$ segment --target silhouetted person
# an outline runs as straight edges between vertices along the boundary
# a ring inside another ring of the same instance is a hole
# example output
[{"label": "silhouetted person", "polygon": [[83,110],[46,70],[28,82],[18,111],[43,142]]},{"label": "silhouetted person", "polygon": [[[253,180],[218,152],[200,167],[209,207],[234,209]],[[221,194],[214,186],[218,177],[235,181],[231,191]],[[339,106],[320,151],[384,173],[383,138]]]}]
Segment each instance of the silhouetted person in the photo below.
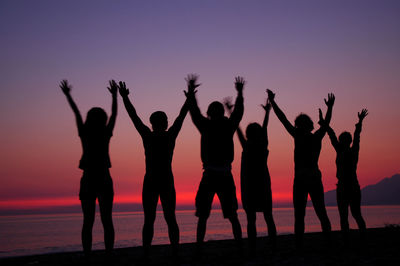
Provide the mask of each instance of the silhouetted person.
[{"label": "silhouetted person", "polygon": [[358,115],[359,120],[356,126],[353,140],[350,132],[345,132],[341,133],[338,140],[333,129],[326,123],[322,120],[322,125],[326,127],[332,144],[337,154],[336,161],[337,170],[336,175],[338,179],[337,190],[337,203],[340,216],[340,222],[345,241],[347,243],[349,230],[348,215],[348,211],[349,205],[352,215],[357,223],[362,237],[365,235],[366,225],[361,213],[361,193],[359,184],[357,178],[357,167],[359,155],[360,143],[360,135],[362,128],[363,119],[368,115],[368,111],[364,108]]},{"label": "silhouetted person", "polygon": [[[275,101],[275,95],[272,91],[267,90],[269,99],[276,115],[288,132],[294,138],[295,146],[294,153],[295,173],[293,189],[293,200],[295,215],[295,235],[297,248],[302,246],[304,231],[304,221],[308,195],[310,195],[314,209],[321,223],[322,229],[328,239],[331,231],[331,225],[326,210],[324,200],[324,191],[321,177],[321,173],[318,166],[318,161],[321,149],[322,140],[327,130],[322,126],[312,134],[314,127],[312,120],[308,115],[301,113],[295,120],[295,127],[290,123]],[[328,100],[324,100],[328,108],[326,113],[325,120],[327,124],[331,121],[332,111],[335,98],[333,94],[328,94]],[[322,119],[322,111],[319,109],[319,115],[321,121]]]},{"label": "silhouetted person", "polygon": [[[242,204],[247,216],[247,232],[251,248],[255,248],[257,234],[256,227],[256,212],[263,212],[268,228],[268,234],[272,241],[274,248],[276,243],[276,229],[272,213],[272,198],[270,174],[267,165],[267,159],[269,154],[268,145],[268,138],[267,129],[271,105],[268,100],[266,105],[262,105],[265,111],[265,115],[263,125],[256,123],[250,123],[246,129],[246,138],[239,126],[236,132],[243,149],[242,153],[241,170],[241,192]],[[225,105],[230,112],[233,106],[227,98]]]},{"label": "silhouetted person", "polygon": [[199,86],[196,75],[189,75],[187,79],[188,83],[188,91],[187,96],[190,103],[190,113],[193,122],[201,134],[201,156],[204,172],[196,196],[196,216],[198,217],[197,234],[197,241],[199,248],[203,242],[206,230],[206,225],[211,209],[214,195],[217,194],[221,204],[224,218],[228,218],[232,225],[233,233],[235,238],[241,245],[242,235],[241,227],[238,219],[237,212],[238,205],[236,195],[236,189],[233,177],[231,173],[231,166],[234,156],[233,136],[238,126],[243,115],[243,97],[242,93],[245,81],[242,77],[236,77],[235,82],[235,86],[238,93],[234,109],[229,118],[224,116],[224,107],[222,103],[215,101],[210,104],[207,111],[207,118],[202,115],[197,104],[195,93],[195,89]]},{"label": "silhouetted person", "polygon": [[92,229],[95,218],[96,198],[98,199],[102,224],[104,229],[104,237],[105,247],[107,251],[112,251],[114,244],[114,229],[112,219],[112,210],[114,193],[113,188],[113,182],[109,170],[111,163],[109,155],[109,143],[112,136],[117,114],[117,85],[114,80],[110,80],[108,89],[112,96],[112,112],[107,124],[107,114],[102,108],[96,107],[89,110],[84,124],[79,110],[70,94],[71,87],[67,80],[63,80],[60,85],[75,115],[79,136],[82,142],[83,154],[78,167],[83,170],[83,176],[80,182],[80,189],[79,196],[81,203],[84,218],[82,232],[82,243],[84,252],[86,255],[90,254],[92,246]]},{"label": "silhouetted person", "polygon": [[172,126],[168,130],[168,122],[166,114],[161,111],[154,112],[150,117],[150,121],[153,131],[152,131],[141,121],[128,97],[129,91],[126,87],[125,82],[119,82],[119,91],[124,103],[126,109],[135,127],[141,136],[145,152],[146,171],[143,184],[142,201],[145,219],[142,234],[145,256],[147,256],[152,241],[154,230],[154,224],[156,216],[156,210],[159,197],[161,202],[165,219],[167,223],[170,241],[175,253],[179,242],[179,230],[175,215],[176,199],[176,194],[174,184],[174,179],[171,165],[176,139],[181,129],[183,122],[188,111],[188,106],[186,101]]}]

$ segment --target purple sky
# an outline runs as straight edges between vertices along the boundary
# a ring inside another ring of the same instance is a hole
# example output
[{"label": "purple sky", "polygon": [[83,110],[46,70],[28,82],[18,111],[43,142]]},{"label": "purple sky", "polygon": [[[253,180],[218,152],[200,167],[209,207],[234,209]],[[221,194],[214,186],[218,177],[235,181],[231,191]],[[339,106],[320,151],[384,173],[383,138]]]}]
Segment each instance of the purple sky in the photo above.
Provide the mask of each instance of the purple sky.
[{"label": "purple sky", "polygon": [[[0,172],[0,200],[30,197],[76,195],[80,173],[77,166],[81,150],[72,114],[57,85],[61,79],[68,78],[74,87],[72,93],[84,117],[91,106],[100,106],[110,113],[110,97],[105,88],[109,79],[125,80],[132,91],[131,98],[146,123],[150,114],[156,110],[164,110],[172,122],[184,100],[184,77],[189,73],[200,73],[199,105],[203,111],[212,100],[221,100],[226,96],[234,96],[233,77],[242,74],[248,81],[245,90],[245,115],[241,127],[252,121],[261,121],[263,112],[259,105],[265,101],[265,87],[277,91],[277,100],[292,122],[300,111],[307,113],[316,121],[318,108],[326,109],[322,100],[330,92],[335,92],[337,99],[331,124],[340,132],[344,130],[353,131],[357,111],[365,107],[371,110],[361,139],[360,173],[362,186],[399,172],[400,131],[398,103],[400,96],[400,1],[364,1],[0,1],[0,71],[1,81],[0,100],[1,143]],[[111,153],[117,189],[123,195],[131,193],[140,195],[144,166],[142,144],[120,101],[117,124],[111,146]],[[197,190],[201,169],[199,154],[199,136],[188,116],[177,143],[174,170],[178,194]],[[272,187],[276,192],[291,194],[293,155],[293,142],[272,113],[270,126],[271,150],[270,167],[272,176],[279,178]],[[326,189],[334,188],[336,181],[333,149],[325,139],[320,165],[327,178],[323,181]],[[234,171],[239,172],[240,148],[237,144]],[[186,159],[184,166],[178,163]]]}]

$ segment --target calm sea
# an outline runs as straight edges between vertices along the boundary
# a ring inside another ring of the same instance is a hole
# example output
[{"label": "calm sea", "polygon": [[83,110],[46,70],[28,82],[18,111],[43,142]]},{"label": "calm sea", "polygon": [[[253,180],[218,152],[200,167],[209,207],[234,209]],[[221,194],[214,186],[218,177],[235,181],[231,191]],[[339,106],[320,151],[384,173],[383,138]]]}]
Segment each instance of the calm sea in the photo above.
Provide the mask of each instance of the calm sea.
[{"label": "calm sea", "polygon": [[[0,257],[4,257],[81,250],[80,235],[82,223],[82,213],[75,214],[33,215],[0,216]],[[116,237],[116,247],[129,247],[141,245],[141,233],[143,222],[143,212],[120,212],[113,215]],[[387,224],[400,224],[400,206],[364,206],[362,211],[368,227],[381,227]],[[223,219],[221,210],[213,210],[207,225],[206,240],[233,239],[229,221]],[[195,236],[197,219],[194,215],[194,211],[177,211],[177,218],[180,229],[181,243],[194,242]],[[274,215],[275,222],[277,226],[278,234],[293,234],[293,208],[274,208]],[[157,212],[153,244],[169,244],[167,227],[161,212]],[[98,212],[93,231],[93,249],[104,249],[102,228]],[[312,207],[308,207],[306,217],[306,232],[320,231],[320,225]],[[339,215],[336,207],[327,207],[328,214],[332,224],[333,230],[339,230]],[[257,215],[257,228],[259,237],[267,235],[267,229],[261,213]],[[244,234],[246,237],[246,220],[244,210],[239,210],[239,216]],[[349,219],[352,229],[357,227],[351,216]]]}]

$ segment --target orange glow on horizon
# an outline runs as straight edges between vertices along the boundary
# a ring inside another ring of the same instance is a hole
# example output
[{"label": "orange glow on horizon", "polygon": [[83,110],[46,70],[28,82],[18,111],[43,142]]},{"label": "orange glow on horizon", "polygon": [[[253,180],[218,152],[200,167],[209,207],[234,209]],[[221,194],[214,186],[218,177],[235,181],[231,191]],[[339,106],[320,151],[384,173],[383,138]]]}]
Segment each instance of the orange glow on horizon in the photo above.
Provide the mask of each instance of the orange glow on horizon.
[{"label": "orange glow on horizon", "polygon": [[[13,209],[17,210],[26,209],[34,209],[50,207],[58,207],[78,205],[80,204],[78,197],[62,197],[58,198],[43,198],[27,199],[5,200],[0,201],[0,210],[8,210]],[[114,204],[142,204],[141,195],[120,195],[114,197]],[[193,208],[194,206],[196,192],[185,192],[177,194],[177,205],[189,205],[193,204]],[[291,202],[291,197],[292,197],[290,193],[273,193],[273,201],[276,203],[284,203]],[[239,202],[241,201],[240,193],[237,193],[237,197]],[[214,199],[214,204],[219,202],[216,195]]]}]

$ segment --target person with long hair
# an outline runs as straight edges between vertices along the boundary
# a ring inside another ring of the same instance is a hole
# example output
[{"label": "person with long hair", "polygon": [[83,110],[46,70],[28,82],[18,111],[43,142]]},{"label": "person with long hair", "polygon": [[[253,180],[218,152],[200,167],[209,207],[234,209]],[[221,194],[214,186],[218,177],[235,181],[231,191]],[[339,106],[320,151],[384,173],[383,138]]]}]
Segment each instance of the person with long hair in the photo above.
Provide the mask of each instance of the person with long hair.
[{"label": "person with long hair", "polygon": [[[251,249],[255,249],[257,233],[256,226],[256,212],[262,212],[268,228],[268,235],[274,249],[276,246],[276,228],[272,213],[272,201],[271,180],[267,164],[269,152],[268,147],[268,133],[267,129],[271,105],[267,99],[266,105],[261,105],[265,111],[262,127],[259,123],[253,122],[248,125],[244,134],[239,126],[236,132],[243,149],[242,153],[241,168],[241,193],[242,205],[247,217],[247,233]],[[233,105],[230,103],[230,99],[226,99],[224,103],[228,112],[232,112]]]},{"label": "person with long hair", "polygon": [[92,230],[95,218],[96,199],[98,199],[102,224],[104,229],[104,236],[105,248],[108,252],[113,250],[115,234],[112,219],[112,210],[114,193],[113,188],[113,182],[109,170],[111,166],[111,162],[109,154],[109,144],[112,136],[117,114],[117,95],[118,87],[114,80],[109,81],[109,85],[108,89],[112,96],[112,112],[109,120],[106,113],[102,108],[96,107],[90,109],[84,123],[79,110],[70,93],[72,87],[66,79],[60,82],[60,88],[65,95],[69,104],[73,111],[75,116],[79,136],[81,140],[83,153],[78,167],[83,170],[83,175],[80,182],[80,187],[79,196],[83,213],[83,224],[81,238],[84,252],[87,256],[91,253],[92,245]]}]

